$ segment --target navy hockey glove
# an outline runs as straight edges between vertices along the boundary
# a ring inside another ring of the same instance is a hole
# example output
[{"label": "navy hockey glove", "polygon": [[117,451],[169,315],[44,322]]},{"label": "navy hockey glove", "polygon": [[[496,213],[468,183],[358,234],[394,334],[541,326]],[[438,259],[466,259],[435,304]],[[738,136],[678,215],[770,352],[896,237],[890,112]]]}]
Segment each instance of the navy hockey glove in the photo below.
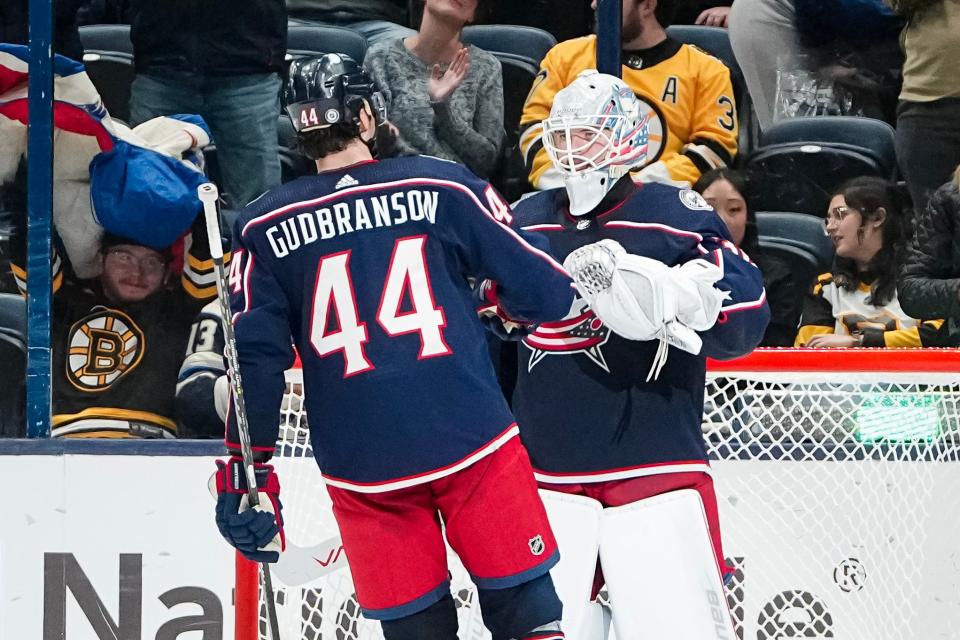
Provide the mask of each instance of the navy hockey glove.
[{"label": "navy hockey glove", "polygon": [[486,329],[504,341],[520,341],[535,330],[535,326],[512,318],[503,310],[499,303],[496,283],[490,280],[482,280],[476,287],[473,292],[479,319]]},{"label": "navy hockey glove", "polygon": [[225,461],[217,459],[216,485],[218,494],[216,508],[216,523],[223,537],[249,560],[257,562],[276,562],[285,546],[281,503],[279,499],[280,484],[272,465],[258,463],[253,466],[261,503],[254,509],[249,508],[246,479],[242,459],[235,455]]}]

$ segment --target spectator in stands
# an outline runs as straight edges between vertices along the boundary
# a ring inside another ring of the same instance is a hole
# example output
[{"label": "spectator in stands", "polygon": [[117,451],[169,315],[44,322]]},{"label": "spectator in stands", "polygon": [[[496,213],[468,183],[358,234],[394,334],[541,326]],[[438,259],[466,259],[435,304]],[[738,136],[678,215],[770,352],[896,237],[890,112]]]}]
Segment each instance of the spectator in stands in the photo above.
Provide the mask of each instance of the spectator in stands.
[{"label": "spectator in stands", "polygon": [[[82,60],[83,48],[78,35],[77,12],[86,0],[57,0],[53,1],[54,27],[52,35],[54,52],[76,60]],[[0,4],[0,42],[14,44],[29,44],[29,19],[28,12],[29,0],[3,0]]]},{"label": "spectator in stands", "polygon": [[239,208],[280,182],[277,124],[280,113],[279,93],[286,49],[287,16],[282,0],[206,0],[202,2],[182,2],[178,0],[133,0],[131,31],[137,74],[131,89],[130,109],[132,124],[137,125],[156,116],[193,112],[202,116],[211,129],[217,148],[217,158],[222,176],[221,191],[233,208]]},{"label": "spectator in stands", "polygon": [[[731,44],[743,74],[761,129],[767,129],[776,118],[778,86],[790,86],[792,73],[804,77],[796,83],[800,95],[792,105],[786,96],[779,112],[800,111],[799,115],[858,115],[857,111],[868,110],[867,115],[892,121],[899,67],[902,61],[897,42],[897,33],[903,23],[879,0],[735,0],[728,19]],[[858,92],[856,105],[843,102],[852,89]]]},{"label": "spectator in stands", "polygon": [[420,31],[408,38],[379,45],[368,52],[365,64],[384,95],[390,120],[398,131],[397,154],[426,154],[462,163],[478,176],[488,178],[494,170],[504,136],[502,72],[499,61],[492,55],[474,46],[465,46],[460,38],[463,26],[474,21],[483,4],[483,0],[426,0]]},{"label": "spectator in stands", "polygon": [[905,312],[918,317],[945,317],[947,324],[943,341],[950,346],[960,346],[960,166],[958,166],[951,180],[934,193],[923,210],[917,212],[914,222],[914,235],[908,247],[898,284],[902,306]]},{"label": "spectator in stands", "polygon": [[180,431],[179,436],[189,438],[223,438],[225,418],[229,401],[229,383],[224,352],[225,341],[222,326],[222,316],[218,300],[213,300],[204,307],[194,321],[178,377],[176,389],[176,407]]},{"label": "spectator in stands", "polygon": [[365,37],[370,45],[377,44],[411,36],[417,32],[405,26],[410,20],[407,0],[286,0],[287,9],[293,22],[318,23],[347,27]]},{"label": "spectator in stands", "polygon": [[[692,184],[706,171],[730,165],[737,151],[738,122],[730,71],[722,62],[696,48],[670,39],[665,32],[673,17],[676,0],[622,0],[622,77],[644,104],[650,120],[650,164],[641,170],[633,179]],[[531,183],[537,190],[562,186],[561,175],[551,164],[542,144],[542,121],[548,117],[553,99],[558,91],[571,83],[581,71],[595,67],[597,44],[595,35],[558,43],[541,62],[540,72],[528,96],[522,115],[520,144]]]},{"label": "spectator in stands", "polygon": [[952,170],[960,161],[960,75],[956,67],[960,54],[960,3],[955,0],[887,0],[910,17],[902,39],[906,57],[903,72],[903,82],[896,119],[898,161],[912,196],[915,211],[922,212],[931,193],[949,179]]},{"label": "spectator in stands", "polygon": [[751,205],[753,197],[753,186],[750,177],[744,173],[724,168],[712,170],[704,174],[696,183],[693,188],[703,196],[725,222],[735,245],[746,253],[761,270],[771,315],[761,346],[793,346],[801,309],[801,296],[794,289],[790,266],[777,256],[766,254],[759,245],[756,216]]},{"label": "spectator in stands", "polygon": [[732,0],[693,0],[682,3],[678,6],[673,23],[681,25],[697,25],[727,28]]},{"label": "spectator in stands", "polygon": [[850,347],[906,347],[941,346],[940,329],[943,319],[915,319],[904,312],[899,303],[896,284],[898,257],[903,248],[905,213],[895,186],[880,178],[860,177],[847,182],[837,189],[831,200],[825,220],[825,227],[837,250],[832,272],[820,275],[805,300],[796,346],[841,348]]},{"label": "spectator in stands", "polygon": [[[177,438],[174,398],[178,373],[194,319],[203,305],[216,295],[203,215],[193,223],[192,237],[178,284],[172,267],[174,251],[155,249],[118,236],[105,235],[100,252],[101,276],[85,282],[69,280],[58,253],[53,257],[52,380],[52,435],[56,437],[151,438]],[[28,293],[24,263],[25,241],[17,245],[18,258],[11,267],[22,294]],[[8,200],[8,205],[18,201],[18,224],[25,227],[26,219],[22,196]]]}]

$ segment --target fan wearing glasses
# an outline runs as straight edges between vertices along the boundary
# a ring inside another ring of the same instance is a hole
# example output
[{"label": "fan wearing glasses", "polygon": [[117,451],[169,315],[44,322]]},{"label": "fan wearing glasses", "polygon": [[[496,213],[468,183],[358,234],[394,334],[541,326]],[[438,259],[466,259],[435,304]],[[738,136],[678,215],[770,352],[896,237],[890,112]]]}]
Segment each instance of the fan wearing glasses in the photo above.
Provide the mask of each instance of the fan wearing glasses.
[{"label": "fan wearing glasses", "polygon": [[805,298],[800,326],[795,346],[826,348],[872,347],[900,348],[909,347],[940,346],[941,319],[914,319],[904,313],[898,300],[896,286],[896,264],[905,240],[905,211],[895,186],[880,178],[858,177],[843,184],[834,192],[824,221],[825,231],[834,244],[836,253],[831,273],[820,274]]},{"label": "fan wearing glasses", "polygon": [[[53,256],[52,381],[52,436],[57,437],[84,438],[172,438],[186,435],[178,426],[174,399],[179,371],[189,341],[202,339],[190,337],[193,322],[205,303],[217,295],[202,216],[194,223],[181,277],[175,277],[172,250],[153,247],[108,233],[102,239],[99,254],[101,275],[91,280],[81,281],[67,277],[57,251]],[[22,294],[26,295],[26,273],[16,263],[11,267]]]}]

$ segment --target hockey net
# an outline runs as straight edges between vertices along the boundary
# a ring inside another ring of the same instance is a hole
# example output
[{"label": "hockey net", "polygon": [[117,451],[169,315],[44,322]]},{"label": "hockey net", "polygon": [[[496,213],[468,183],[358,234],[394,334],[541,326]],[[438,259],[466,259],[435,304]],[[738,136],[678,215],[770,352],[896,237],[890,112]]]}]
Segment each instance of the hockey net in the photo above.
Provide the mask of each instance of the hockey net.
[{"label": "hockey net", "polygon": [[[706,386],[703,428],[714,471],[726,555],[735,572],[726,589],[739,640],[778,640],[782,638],[840,638],[846,640],[954,638],[960,626],[960,563],[956,538],[960,522],[960,350],[788,350],[760,350],[736,361],[711,363]],[[287,540],[313,549],[302,575],[274,572],[282,638],[356,640],[380,638],[379,625],[361,617],[327,497],[311,453],[298,373],[293,371],[283,411],[281,439],[275,460],[283,487]],[[255,566],[240,564],[237,597],[237,640],[268,638],[261,600],[257,599]],[[475,591],[453,553],[449,556],[462,640],[490,638],[482,624]]]}]

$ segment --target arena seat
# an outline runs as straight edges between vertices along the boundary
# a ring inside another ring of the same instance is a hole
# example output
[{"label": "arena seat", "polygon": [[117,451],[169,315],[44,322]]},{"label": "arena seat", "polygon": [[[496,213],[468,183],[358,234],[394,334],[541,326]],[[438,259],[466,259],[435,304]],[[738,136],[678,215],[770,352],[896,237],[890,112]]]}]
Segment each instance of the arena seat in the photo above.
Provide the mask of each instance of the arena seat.
[{"label": "arena seat", "polygon": [[78,30],[81,43],[85,51],[106,52],[112,52],[133,55],[133,46],[130,37],[130,25],[101,24],[95,25],[80,26]]},{"label": "arena seat", "polygon": [[0,396],[0,437],[23,437],[25,433],[24,409],[26,342],[26,315],[25,300],[18,294],[0,294],[0,358],[5,364],[0,370],[0,384],[5,391]]},{"label": "arena seat", "polygon": [[803,213],[783,212],[756,212],[757,229],[759,238],[797,247],[806,251],[814,256],[817,260],[819,272],[824,272],[830,269],[834,255],[834,246],[824,232],[821,218]]},{"label": "arena seat", "polygon": [[342,53],[348,55],[355,60],[362,63],[368,48],[367,41],[363,36],[348,28],[328,25],[289,25],[288,29],[287,52],[286,57],[288,61],[294,58],[320,55],[328,53]]},{"label": "arena seat", "polygon": [[819,267],[818,258],[813,254],[797,246],[783,242],[779,239],[767,238],[760,236],[759,241],[760,249],[767,255],[779,257],[790,267],[793,288],[797,295],[803,295],[812,285],[817,275],[823,272]]},{"label": "arena seat", "polygon": [[504,103],[504,124],[509,144],[515,143],[519,136],[519,125],[524,103],[538,72],[538,66],[527,58],[510,54],[498,52],[494,54],[500,62],[502,67]]},{"label": "arena seat", "polygon": [[783,120],[775,123],[762,134],[759,147],[745,159],[744,168],[755,172],[761,184],[756,205],[757,210],[802,212],[822,217],[825,213],[832,191],[845,181],[858,176],[876,176],[892,180],[897,176],[893,127],[882,121],[866,118],[842,116],[818,116]]},{"label": "arena seat", "polygon": [[519,25],[492,24],[490,25],[474,25],[468,26],[463,29],[462,39],[464,43],[473,45],[488,52],[509,54],[529,59],[537,66],[546,54],[557,42],[553,35],[539,28]]},{"label": "arena seat", "polygon": [[83,56],[83,61],[88,75],[98,92],[106,109],[113,118],[121,120],[126,123],[130,122],[129,104],[132,84],[136,73],[132,54],[120,52],[96,51],[86,51]]},{"label": "arena seat", "polygon": [[782,144],[815,144],[836,146],[847,145],[851,148],[860,149],[876,163],[876,175],[891,179],[895,177],[896,168],[895,135],[893,127],[884,121],[870,118],[847,116],[817,116],[806,118],[802,117],[780,120],[764,131],[759,142],[761,148]]},{"label": "arena seat", "polygon": [[504,118],[505,136],[498,165],[491,181],[508,201],[513,201],[530,188],[527,178],[527,173],[518,147],[520,119],[526,97],[538,72],[538,66],[526,58],[504,53],[494,53],[502,65],[504,102]]}]

